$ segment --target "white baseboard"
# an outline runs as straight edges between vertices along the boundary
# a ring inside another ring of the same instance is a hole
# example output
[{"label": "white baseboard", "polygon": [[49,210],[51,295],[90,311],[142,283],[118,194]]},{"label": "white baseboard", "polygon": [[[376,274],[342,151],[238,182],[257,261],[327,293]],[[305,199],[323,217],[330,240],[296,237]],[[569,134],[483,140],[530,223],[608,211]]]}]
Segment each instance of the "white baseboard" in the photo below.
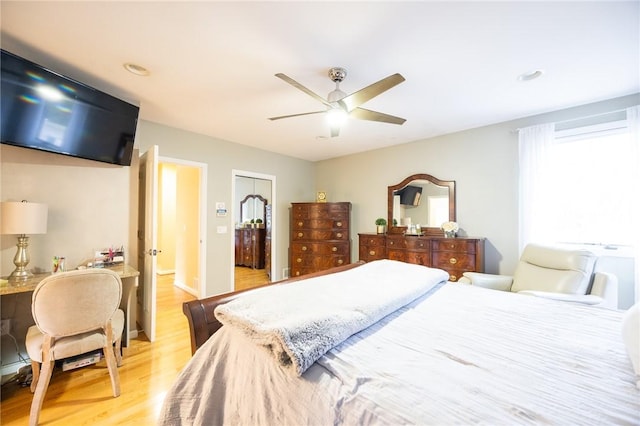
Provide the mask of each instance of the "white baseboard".
[{"label": "white baseboard", "polygon": [[183,283],[182,282],[174,281],[174,286],[175,286],[188,293],[194,296],[195,297],[199,297],[198,292],[198,291],[193,289],[193,288],[187,286]]}]

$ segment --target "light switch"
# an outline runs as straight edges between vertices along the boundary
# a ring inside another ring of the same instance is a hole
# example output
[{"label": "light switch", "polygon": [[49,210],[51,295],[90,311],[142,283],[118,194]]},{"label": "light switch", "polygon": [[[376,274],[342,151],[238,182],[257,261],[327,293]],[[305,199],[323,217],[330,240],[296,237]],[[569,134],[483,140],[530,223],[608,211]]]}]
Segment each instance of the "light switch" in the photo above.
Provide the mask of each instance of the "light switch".
[{"label": "light switch", "polygon": [[217,226],[217,233],[219,234],[223,234],[227,233],[227,226]]}]

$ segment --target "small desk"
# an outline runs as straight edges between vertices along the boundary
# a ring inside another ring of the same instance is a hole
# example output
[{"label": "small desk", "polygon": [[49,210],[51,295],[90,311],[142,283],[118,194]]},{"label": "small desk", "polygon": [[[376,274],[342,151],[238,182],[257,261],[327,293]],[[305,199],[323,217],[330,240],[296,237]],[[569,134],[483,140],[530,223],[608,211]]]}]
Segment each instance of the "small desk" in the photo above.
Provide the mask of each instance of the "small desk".
[{"label": "small desk", "polygon": [[[122,344],[129,347],[130,337],[137,337],[137,332],[135,316],[135,302],[133,299],[134,289],[138,287],[138,278],[140,274],[137,270],[129,265],[124,264],[110,267],[108,268],[119,274],[122,281],[123,290],[120,305],[125,314],[125,326]],[[51,275],[51,272],[35,274],[26,280],[15,282],[10,282],[0,287],[0,296],[20,293],[33,292],[42,279]]]}]

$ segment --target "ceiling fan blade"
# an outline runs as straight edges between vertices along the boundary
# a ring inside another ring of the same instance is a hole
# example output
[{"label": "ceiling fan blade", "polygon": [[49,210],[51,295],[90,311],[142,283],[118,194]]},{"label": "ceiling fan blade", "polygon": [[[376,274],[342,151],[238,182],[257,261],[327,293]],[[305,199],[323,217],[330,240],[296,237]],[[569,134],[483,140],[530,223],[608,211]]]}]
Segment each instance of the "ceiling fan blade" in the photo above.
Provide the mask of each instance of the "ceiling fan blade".
[{"label": "ceiling fan blade", "polygon": [[293,86],[306,93],[310,96],[319,101],[325,105],[329,107],[333,107],[331,103],[330,103],[325,99],[299,83],[282,73],[278,73],[274,75]]},{"label": "ceiling fan blade", "polygon": [[401,125],[407,120],[402,118],[375,111],[365,109],[361,108],[355,108],[350,114],[349,116],[357,119],[382,122]]},{"label": "ceiling fan blade", "polygon": [[308,115],[323,113],[326,113],[326,109],[321,111],[309,112],[305,113],[301,113],[289,115],[273,117],[267,118],[270,120],[276,120],[293,117]]},{"label": "ceiling fan blade", "polygon": [[338,101],[343,104],[348,112],[352,111],[369,100],[405,81],[405,79],[401,74],[397,73],[385,78],[345,97]]}]

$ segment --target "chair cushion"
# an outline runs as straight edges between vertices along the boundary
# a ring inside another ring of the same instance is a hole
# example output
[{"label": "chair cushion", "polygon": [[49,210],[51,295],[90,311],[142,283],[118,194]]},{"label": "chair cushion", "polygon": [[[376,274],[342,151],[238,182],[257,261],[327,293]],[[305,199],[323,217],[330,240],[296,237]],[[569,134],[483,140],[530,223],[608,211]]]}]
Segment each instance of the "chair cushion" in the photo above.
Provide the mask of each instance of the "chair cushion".
[{"label": "chair cushion", "polygon": [[[102,330],[98,329],[77,335],[59,338],[55,340],[52,350],[53,360],[63,359],[105,347],[105,336]],[[28,355],[32,361],[42,363],[42,346],[44,339],[44,335],[35,324],[28,329],[25,343]],[[122,335],[124,328],[124,312],[118,308],[112,318],[112,325],[114,336],[114,342]]]},{"label": "chair cushion", "polygon": [[554,247],[550,247],[533,244],[528,244],[524,250],[514,274],[514,280],[511,291],[516,292],[527,290],[585,295],[588,290],[595,263],[597,257],[591,252],[584,250],[572,250]]}]

